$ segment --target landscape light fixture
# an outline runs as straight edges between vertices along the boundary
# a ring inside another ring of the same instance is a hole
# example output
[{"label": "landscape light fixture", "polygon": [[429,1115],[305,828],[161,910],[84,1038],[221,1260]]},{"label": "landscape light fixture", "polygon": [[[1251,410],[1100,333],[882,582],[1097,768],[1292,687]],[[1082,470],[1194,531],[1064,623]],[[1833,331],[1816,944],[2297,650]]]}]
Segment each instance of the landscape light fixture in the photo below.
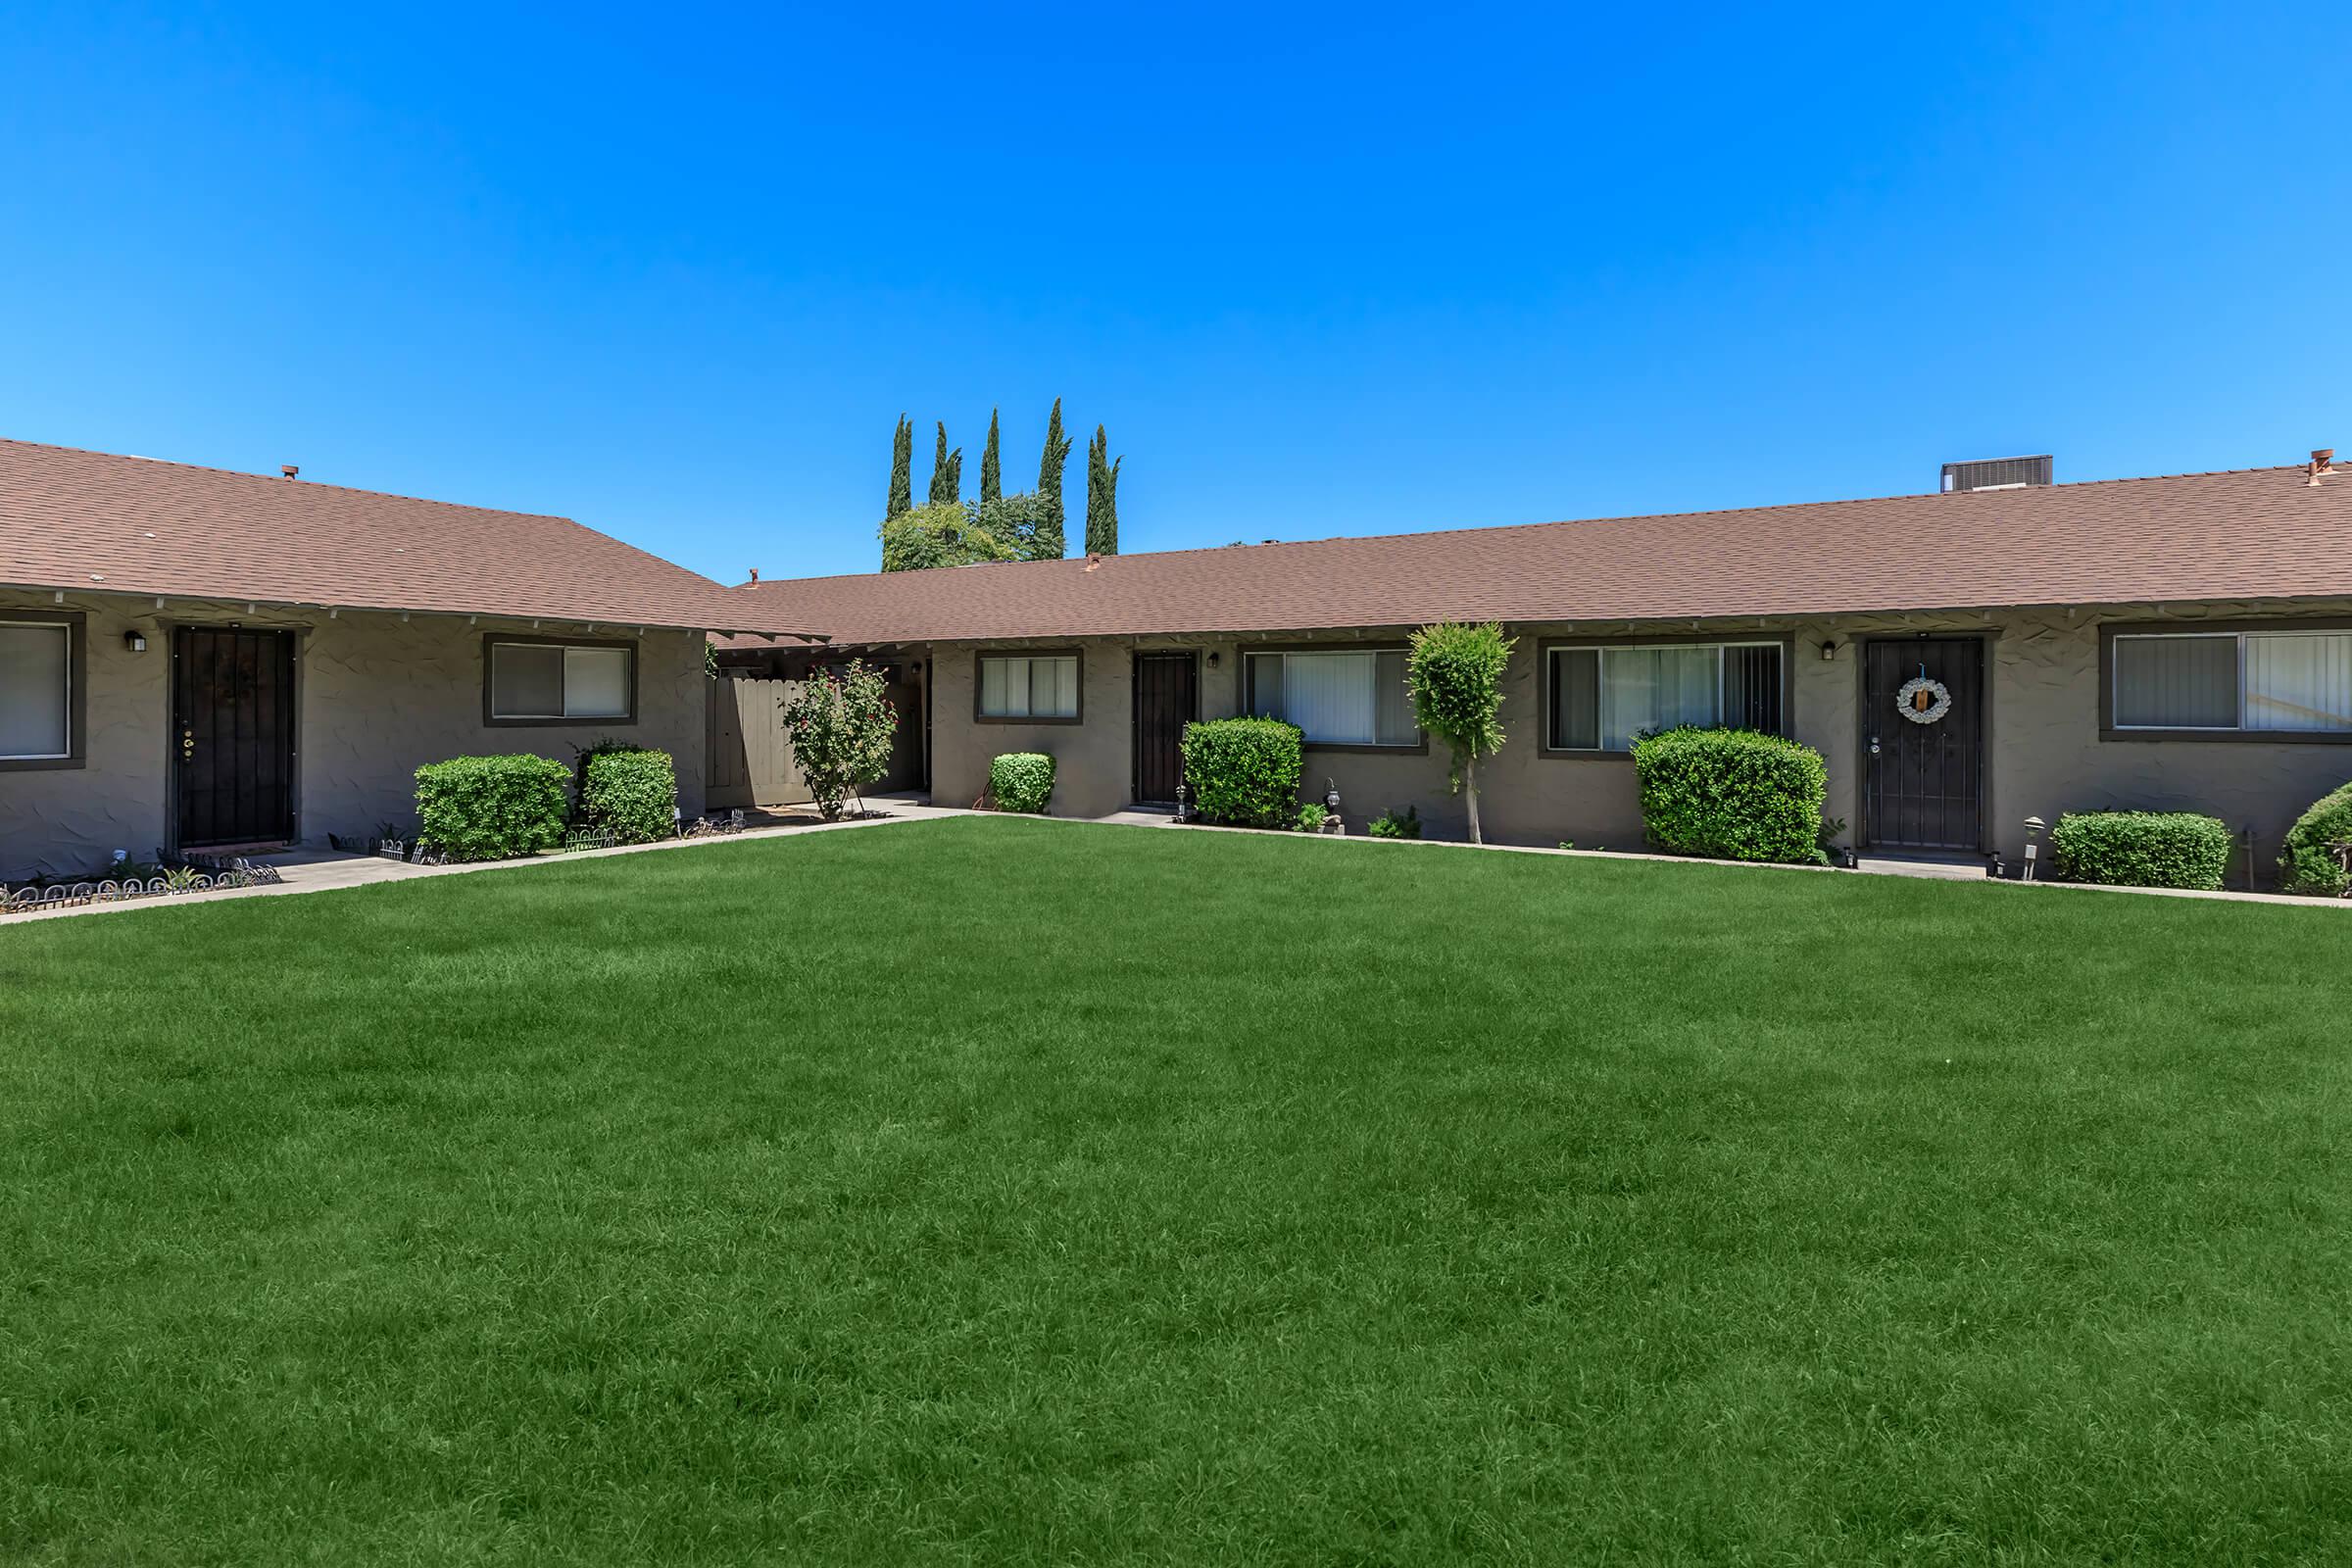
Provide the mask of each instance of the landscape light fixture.
[{"label": "landscape light fixture", "polygon": [[2047,825],[2038,815],[2031,815],[2025,821],[2028,838],[2025,847],[2022,870],[2022,880],[2029,882],[2034,881],[2037,862],[2037,840]]}]

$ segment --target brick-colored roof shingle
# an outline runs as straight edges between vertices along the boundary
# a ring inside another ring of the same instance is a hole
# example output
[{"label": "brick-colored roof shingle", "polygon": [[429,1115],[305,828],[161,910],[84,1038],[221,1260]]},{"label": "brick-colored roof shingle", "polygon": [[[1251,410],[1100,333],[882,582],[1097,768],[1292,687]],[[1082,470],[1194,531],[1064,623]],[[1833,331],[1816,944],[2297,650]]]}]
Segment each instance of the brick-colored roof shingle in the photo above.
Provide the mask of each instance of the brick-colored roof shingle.
[{"label": "brick-colored roof shingle", "polygon": [[565,518],[461,506],[316,483],[0,439],[0,584],[50,588],[722,630],[801,630],[784,605],[748,596]]},{"label": "brick-colored roof shingle", "polygon": [[2280,467],[1998,490],[1135,555],[1088,564],[1081,559],[760,583],[737,591],[778,606],[777,617],[850,643],[1406,626],[1444,618],[1574,622],[2352,595],[2352,470],[2307,485],[2305,469]]}]

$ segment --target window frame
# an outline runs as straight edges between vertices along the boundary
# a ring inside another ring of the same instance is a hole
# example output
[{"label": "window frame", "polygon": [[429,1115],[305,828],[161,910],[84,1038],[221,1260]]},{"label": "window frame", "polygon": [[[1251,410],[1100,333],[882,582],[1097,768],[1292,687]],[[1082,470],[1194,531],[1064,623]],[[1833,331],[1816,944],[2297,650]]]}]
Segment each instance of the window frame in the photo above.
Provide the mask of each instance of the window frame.
[{"label": "window frame", "polygon": [[0,608],[0,625],[63,627],[68,637],[66,711],[67,751],[59,756],[14,758],[0,757],[0,771],[35,771],[82,768],[86,766],[87,617],[84,612],[49,612],[26,609]]},{"label": "window frame", "polygon": [[[1083,648],[1076,646],[1028,648],[994,648],[975,651],[972,668],[972,717],[976,724],[1025,726],[1074,726],[1084,723],[1086,711],[1086,662]],[[989,715],[982,710],[984,686],[984,662],[989,660],[1029,660],[1047,658],[1072,658],[1075,662],[1077,708],[1072,715]]]},{"label": "window frame", "polygon": [[[606,639],[490,632],[483,634],[481,677],[483,724],[492,728],[612,726],[639,723],[641,651],[637,639]],[[501,716],[495,710],[495,649],[501,645],[617,650],[627,654],[627,707],[624,716],[566,715],[550,717]]]},{"label": "window frame", "polygon": [[[1241,662],[1240,677],[1241,716],[1261,716],[1255,703],[1253,656],[1306,654],[1366,654],[1410,653],[1409,643],[1401,640],[1384,640],[1359,643],[1306,642],[1242,645],[1236,652]],[[1426,756],[1430,749],[1428,734],[1416,721],[1414,728],[1416,739],[1410,743],[1341,743],[1302,741],[1303,752],[1333,755]]]},{"label": "window frame", "polygon": [[1650,648],[1738,648],[1771,646],[1780,649],[1781,735],[1794,738],[1794,632],[1745,634],[1726,633],[1686,634],[1667,636],[1563,637],[1543,639],[1538,643],[1539,757],[1546,760],[1632,762],[1632,750],[1556,747],[1552,743],[1554,653],[1561,651],[1596,651],[1604,656],[1608,650],[1637,650]]},{"label": "window frame", "polygon": [[[2352,633],[2352,619],[2337,617],[2312,620],[2243,620],[2197,622],[2108,622],[2099,626],[2098,678],[2098,729],[2101,742],[2195,742],[2229,744],[2318,745],[2352,745],[2352,728],[2336,731],[2251,729],[2245,728],[2245,642],[2248,637]],[[2120,640],[2233,637],[2237,646],[2238,723],[2234,728],[2121,725],[2115,719],[2116,683],[2120,675],[2114,645]]]}]

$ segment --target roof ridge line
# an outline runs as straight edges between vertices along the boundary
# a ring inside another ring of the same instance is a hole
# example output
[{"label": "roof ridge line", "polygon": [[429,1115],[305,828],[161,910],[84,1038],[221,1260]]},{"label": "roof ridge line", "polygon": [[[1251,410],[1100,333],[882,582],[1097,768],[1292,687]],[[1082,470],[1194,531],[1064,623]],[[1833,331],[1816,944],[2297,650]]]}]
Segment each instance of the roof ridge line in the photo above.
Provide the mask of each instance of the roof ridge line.
[{"label": "roof ridge line", "polygon": [[565,514],[530,513],[510,508],[486,506],[325,482],[284,478],[273,479],[267,474],[169,459],[106,451],[0,436],[0,446],[22,447],[124,462],[137,462],[269,484],[301,484],[318,491],[331,491],[482,513],[556,520],[585,526]]}]

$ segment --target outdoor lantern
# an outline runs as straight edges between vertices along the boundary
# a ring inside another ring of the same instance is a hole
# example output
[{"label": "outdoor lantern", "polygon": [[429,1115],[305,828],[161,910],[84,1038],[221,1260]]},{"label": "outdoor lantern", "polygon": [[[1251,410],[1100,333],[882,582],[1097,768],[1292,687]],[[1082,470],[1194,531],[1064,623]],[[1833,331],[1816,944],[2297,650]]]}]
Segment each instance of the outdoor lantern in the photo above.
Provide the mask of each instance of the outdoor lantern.
[{"label": "outdoor lantern", "polygon": [[124,644],[127,651],[134,654],[145,653],[147,646],[147,641],[143,632],[134,629],[125,633]]},{"label": "outdoor lantern", "polygon": [[1834,662],[1838,645],[1835,640],[1823,642],[1820,646],[1822,659],[1826,662]]},{"label": "outdoor lantern", "polygon": [[1208,668],[1213,669],[1217,668],[1219,663],[1219,655],[1217,651],[1211,650],[1206,655],[1206,664]]},{"label": "outdoor lantern", "polygon": [[2028,816],[2025,822],[2028,838],[2025,848],[2022,879],[2029,882],[2034,880],[2037,860],[2037,840],[2047,824],[2037,815]]}]

